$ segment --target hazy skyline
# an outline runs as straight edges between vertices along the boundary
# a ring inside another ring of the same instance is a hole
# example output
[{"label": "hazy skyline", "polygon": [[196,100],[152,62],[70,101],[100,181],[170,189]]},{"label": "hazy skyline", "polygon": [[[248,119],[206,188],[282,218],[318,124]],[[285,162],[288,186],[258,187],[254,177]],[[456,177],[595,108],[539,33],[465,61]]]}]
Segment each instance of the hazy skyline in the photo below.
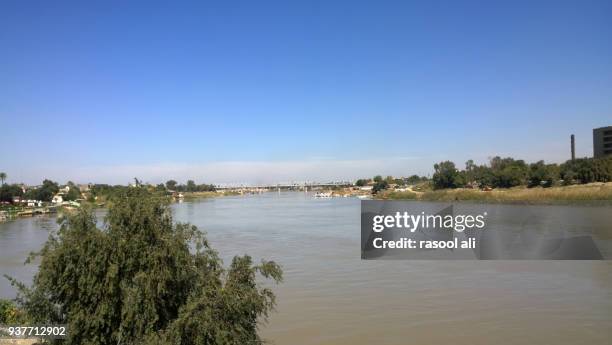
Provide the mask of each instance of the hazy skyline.
[{"label": "hazy skyline", "polygon": [[201,183],[267,183],[310,180],[324,181],[383,175],[430,175],[434,162],[451,160],[461,167],[468,158],[481,164],[494,155],[559,162],[569,159],[569,135],[576,134],[577,156],[592,156],[592,129],[612,123],[612,1],[464,2],[447,1],[437,2],[248,2],[227,4],[190,2],[160,4],[151,2],[40,2],[4,1],[0,3],[0,170],[7,173],[9,182],[39,183],[43,178],[74,182],[128,183],[135,177],[154,183],[173,178],[183,182],[189,178]]}]

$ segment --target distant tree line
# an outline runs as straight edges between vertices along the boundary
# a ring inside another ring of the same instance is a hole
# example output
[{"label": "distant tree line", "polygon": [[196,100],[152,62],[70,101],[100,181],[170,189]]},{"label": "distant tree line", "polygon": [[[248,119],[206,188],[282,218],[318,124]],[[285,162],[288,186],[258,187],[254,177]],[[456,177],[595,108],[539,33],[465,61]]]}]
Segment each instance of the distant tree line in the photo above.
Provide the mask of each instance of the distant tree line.
[{"label": "distant tree line", "polygon": [[[20,184],[6,184],[3,180],[0,189],[0,202],[12,202],[15,197],[28,200],[37,200],[45,202],[51,202],[54,196],[60,192],[60,185],[56,182],[45,179],[40,186],[32,188],[26,188],[24,193],[24,186]],[[71,181],[65,185],[69,187],[67,192],[62,194],[63,201],[72,201],[86,197],[88,201],[93,202],[98,197],[102,197],[106,199],[125,192],[131,186],[122,185],[94,184],[89,186],[89,190],[84,196],[81,192],[79,187]],[[214,185],[210,184],[197,184],[192,180],[188,180],[186,184],[179,184],[173,180],[166,181],[166,184],[160,184],[156,186],[145,186],[136,178],[133,186],[145,187],[152,192],[168,193],[169,191],[176,192],[213,192],[216,190]],[[6,179],[6,173],[0,176]]]},{"label": "distant tree line", "polygon": [[48,202],[52,200],[53,196],[59,192],[59,185],[55,182],[46,179],[41,186],[24,191],[21,185],[15,184],[3,184],[0,188],[0,201],[5,202],[12,202],[14,197],[32,200],[38,200]]},{"label": "distant tree line", "polygon": [[428,181],[428,178],[423,176],[413,175],[407,178],[397,178],[392,176],[388,176],[384,179],[381,175],[377,175],[370,179],[359,179],[355,182],[355,186],[361,187],[372,185],[372,193],[375,194],[383,190],[387,189],[392,185],[402,187],[408,185],[413,185]]},{"label": "distant tree line", "polygon": [[556,184],[581,184],[595,182],[607,182],[612,181],[612,157],[599,159],[589,158],[583,158],[567,161],[561,164],[546,164],[543,160],[529,164],[522,160],[517,160],[509,157],[503,158],[496,156],[490,160],[489,164],[481,165],[474,164],[473,160],[468,160],[465,165],[465,169],[461,170],[457,169],[454,163],[450,161],[441,162],[434,165],[434,174],[432,178],[432,185],[434,189],[471,187],[476,188],[509,188],[524,185],[530,187],[550,187]]},{"label": "distant tree line", "polygon": [[[180,192],[212,192],[216,191],[214,185],[210,184],[202,184],[198,185],[192,180],[188,180],[186,184],[179,184],[174,180],[168,180],[165,185],[165,189],[168,190]],[[158,185],[158,189],[162,188],[164,185]]]}]

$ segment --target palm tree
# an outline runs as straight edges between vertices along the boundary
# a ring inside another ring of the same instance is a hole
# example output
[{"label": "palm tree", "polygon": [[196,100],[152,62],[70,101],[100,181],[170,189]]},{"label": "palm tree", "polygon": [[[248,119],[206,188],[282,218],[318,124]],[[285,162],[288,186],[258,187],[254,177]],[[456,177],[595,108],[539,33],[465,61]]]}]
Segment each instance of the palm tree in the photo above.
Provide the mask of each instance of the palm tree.
[{"label": "palm tree", "polygon": [[0,184],[4,185],[4,182],[7,177],[6,173],[2,172],[0,172],[0,179],[2,183]]}]

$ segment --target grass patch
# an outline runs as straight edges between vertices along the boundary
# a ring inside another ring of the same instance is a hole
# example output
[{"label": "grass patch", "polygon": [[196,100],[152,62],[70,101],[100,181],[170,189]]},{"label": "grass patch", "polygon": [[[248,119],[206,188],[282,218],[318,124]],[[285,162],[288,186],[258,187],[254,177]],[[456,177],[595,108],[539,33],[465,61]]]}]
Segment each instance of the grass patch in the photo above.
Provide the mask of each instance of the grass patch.
[{"label": "grass patch", "polygon": [[222,195],[222,194],[215,192],[187,192],[183,194],[185,199],[188,200],[204,198],[209,198],[216,197]]},{"label": "grass patch", "polygon": [[591,183],[591,184],[544,188],[540,187],[532,188],[521,187],[508,189],[497,189],[490,191],[484,191],[476,189],[450,189],[430,191],[425,192],[419,195],[410,195],[416,193],[404,192],[389,192],[379,198],[384,199],[411,200],[416,199],[426,201],[463,201],[486,202],[513,203],[555,203],[578,202],[612,202],[612,183]]},{"label": "grass patch", "polygon": [[381,199],[402,200],[415,200],[418,198],[417,193],[406,191],[402,192],[394,191],[389,191],[391,192],[382,193],[380,197]]}]

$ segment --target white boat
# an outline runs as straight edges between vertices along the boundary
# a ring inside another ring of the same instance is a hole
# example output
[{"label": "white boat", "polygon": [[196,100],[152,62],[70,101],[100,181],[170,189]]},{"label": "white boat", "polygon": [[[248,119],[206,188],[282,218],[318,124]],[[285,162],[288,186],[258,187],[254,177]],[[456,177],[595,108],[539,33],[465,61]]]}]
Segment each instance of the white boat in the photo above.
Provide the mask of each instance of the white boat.
[{"label": "white boat", "polygon": [[332,192],[319,192],[314,195],[315,198],[331,198],[332,196]]}]

